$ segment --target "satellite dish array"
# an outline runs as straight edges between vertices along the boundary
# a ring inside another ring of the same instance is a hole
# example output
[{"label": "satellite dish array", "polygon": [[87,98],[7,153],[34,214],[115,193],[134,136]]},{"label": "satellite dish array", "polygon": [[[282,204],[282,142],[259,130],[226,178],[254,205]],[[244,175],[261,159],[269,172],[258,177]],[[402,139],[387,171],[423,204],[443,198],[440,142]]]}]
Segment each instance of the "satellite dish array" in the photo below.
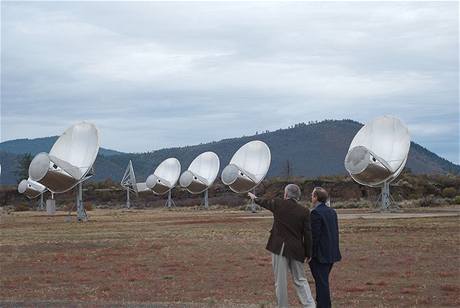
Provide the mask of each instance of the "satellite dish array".
[{"label": "satellite dish array", "polygon": [[[212,152],[204,152],[197,156],[191,163],[187,170],[181,174],[181,166],[179,161],[175,158],[169,158],[163,161],[147,179],[144,187],[144,183],[135,183],[135,178],[131,163],[130,162],[122,180],[122,186],[128,191],[127,207],[129,203],[129,190],[133,191],[132,187],[137,185],[137,190],[140,191],[139,186],[143,187],[142,191],[151,191],[159,196],[168,193],[168,198],[165,206],[169,208],[175,205],[170,193],[179,180],[179,185],[188,191],[192,194],[199,194],[204,193],[204,206],[207,210],[209,206],[208,197],[208,189],[214,182],[217,177],[220,167],[220,160],[216,153]],[[224,184],[229,186],[231,190],[237,193],[244,193],[254,189],[262,181],[269,169],[271,157],[270,151],[267,145],[261,141],[251,141],[241,147],[233,156],[229,164],[222,172],[222,180]],[[252,205],[253,210],[255,205]]]},{"label": "satellite dish array", "polygon": [[[99,132],[93,123],[81,122],[70,127],[58,138],[49,153],[40,153],[35,156],[29,167],[29,178],[20,182],[17,190],[30,198],[42,197],[48,189],[54,199],[54,193],[63,193],[77,186],[76,197],[78,220],[86,220],[87,216],[83,206],[82,195],[82,183],[93,175],[93,166],[99,150]],[[363,185],[374,187],[382,187],[381,207],[384,211],[390,208],[391,196],[389,192],[389,185],[402,171],[406,163],[410,145],[410,137],[408,129],[399,119],[389,116],[384,116],[375,119],[362,127],[354,137],[345,158],[345,168],[354,180]],[[160,163],[155,170],[147,179],[145,183],[137,183],[132,163],[130,160],[120,184],[127,192],[127,207],[130,207],[130,192],[137,194],[144,191],[150,191],[158,195],[168,194],[166,205],[170,209],[174,204],[171,195],[171,191],[179,181],[180,186],[193,194],[204,193],[204,206],[208,209],[208,190],[217,177],[220,166],[219,157],[213,152],[204,152],[197,156],[182,174],[180,162],[175,158],[169,158]],[[255,189],[262,181],[269,170],[271,159],[270,149],[264,142],[256,140],[245,144],[235,152],[229,163],[224,169],[221,175],[222,182],[236,193],[245,193]],[[250,206],[255,212],[255,203]]]}]

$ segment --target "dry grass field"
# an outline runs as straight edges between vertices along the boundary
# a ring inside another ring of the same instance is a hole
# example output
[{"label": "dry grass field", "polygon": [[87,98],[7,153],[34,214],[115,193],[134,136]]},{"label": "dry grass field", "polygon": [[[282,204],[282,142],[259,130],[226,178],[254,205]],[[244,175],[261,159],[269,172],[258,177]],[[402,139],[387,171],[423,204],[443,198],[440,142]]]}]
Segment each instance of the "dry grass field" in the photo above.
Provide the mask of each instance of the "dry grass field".
[{"label": "dry grass field", "polygon": [[[272,307],[275,300],[270,255],[264,248],[272,221],[271,213],[265,211],[254,214],[246,212],[225,210],[203,211],[158,209],[154,210],[97,210],[89,212],[90,220],[85,223],[67,222],[64,211],[52,217],[40,212],[27,212],[3,214],[0,221],[0,306],[146,306],[169,307]],[[334,266],[331,277],[334,307],[460,307],[460,224],[458,208],[444,211],[432,216],[416,210],[410,215],[402,214],[396,215],[366,214],[362,211],[339,211],[343,261]],[[290,297],[293,307],[299,306],[291,283]],[[313,280],[306,266],[310,283],[314,293]]]}]

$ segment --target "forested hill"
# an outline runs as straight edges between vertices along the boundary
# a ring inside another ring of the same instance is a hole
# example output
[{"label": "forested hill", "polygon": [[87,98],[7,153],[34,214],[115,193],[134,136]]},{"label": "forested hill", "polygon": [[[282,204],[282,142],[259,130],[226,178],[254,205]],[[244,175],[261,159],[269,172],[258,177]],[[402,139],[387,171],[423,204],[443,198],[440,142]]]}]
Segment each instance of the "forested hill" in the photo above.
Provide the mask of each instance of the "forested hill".
[{"label": "forested hill", "polygon": [[[181,162],[182,170],[186,169],[190,163],[196,156],[205,151],[213,151],[217,153],[221,161],[221,170],[227,165],[233,154],[239,147],[251,140],[262,140],[269,145],[272,155],[272,161],[268,176],[284,176],[288,171],[292,175],[310,177],[345,174],[344,161],[350,142],[362,124],[351,120],[326,120],[321,122],[307,123],[301,123],[289,128],[248,136],[228,139],[197,145],[163,149],[146,153],[123,153],[111,150],[102,149],[95,165],[96,173],[95,180],[103,180],[109,178],[119,182],[129,160],[132,160],[138,181],[143,181],[161,161],[169,157],[176,157]],[[24,139],[9,141],[0,144],[0,158],[2,166],[2,184],[11,184],[16,183],[17,179],[15,172],[21,154],[28,152],[35,153],[49,150],[57,137],[30,139]],[[452,163],[442,158],[418,144],[412,142],[407,165],[413,173],[439,173],[443,174],[448,173],[460,174],[460,166]]]}]

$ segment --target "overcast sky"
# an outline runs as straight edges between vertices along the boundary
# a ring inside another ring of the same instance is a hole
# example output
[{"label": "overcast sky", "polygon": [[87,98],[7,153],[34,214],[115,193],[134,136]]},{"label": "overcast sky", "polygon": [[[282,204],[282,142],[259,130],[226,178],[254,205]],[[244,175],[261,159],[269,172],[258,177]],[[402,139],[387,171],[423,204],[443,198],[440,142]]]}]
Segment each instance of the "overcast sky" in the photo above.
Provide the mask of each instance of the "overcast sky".
[{"label": "overcast sky", "polygon": [[361,2],[253,3],[210,3],[82,2],[60,3],[45,2],[11,3],[2,2],[1,35],[1,139],[32,138],[60,134],[70,125],[81,120],[93,121],[100,129],[102,146],[122,151],[139,152],[174,146],[190,145],[287,127],[295,123],[313,120],[348,118],[363,122],[384,114],[392,114],[402,119],[409,127],[413,140],[451,161],[459,163],[459,26],[457,2],[425,3],[388,2],[378,3]]}]

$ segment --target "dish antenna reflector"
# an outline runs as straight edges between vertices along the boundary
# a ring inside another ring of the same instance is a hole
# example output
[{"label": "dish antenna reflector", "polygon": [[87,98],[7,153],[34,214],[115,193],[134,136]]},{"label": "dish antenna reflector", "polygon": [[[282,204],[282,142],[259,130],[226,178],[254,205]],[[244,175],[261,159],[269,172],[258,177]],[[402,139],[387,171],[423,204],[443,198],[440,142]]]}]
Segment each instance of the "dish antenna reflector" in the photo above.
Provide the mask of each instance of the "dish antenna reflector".
[{"label": "dish antenna reflector", "polygon": [[345,158],[345,168],[353,179],[360,184],[372,187],[382,187],[381,202],[381,210],[388,210],[391,202],[390,200],[389,185],[402,171],[406,163],[410,147],[410,135],[407,127],[397,118],[390,116],[381,116],[367,123],[360,129],[351,142],[348,152]]},{"label": "dish antenna reflector", "polygon": [[127,194],[126,206],[129,210],[130,206],[130,192],[133,192],[137,197],[138,193],[138,187],[137,185],[133,167],[132,162],[131,160],[130,160],[127,167],[120,184],[126,190]]},{"label": "dish antenna reflector", "polygon": [[168,158],[161,163],[155,170],[153,174],[148,177],[146,181],[146,187],[152,190],[156,195],[162,195],[168,193],[167,207],[170,208],[173,202],[171,198],[171,191],[175,186],[179,178],[181,170],[181,166],[179,161],[175,158]]},{"label": "dish antenna reflector", "polygon": [[18,188],[18,193],[23,194],[30,199],[33,199],[44,193],[46,191],[46,187],[41,184],[30,179],[26,180],[24,179],[19,183]]},{"label": "dish antenna reflector", "polygon": [[221,176],[223,183],[229,186],[231,190],[237,193],[244,193],[253,190],[263,180],[267,173],[270,166],[271,159],[271,155],[269,147],[264,142],[256,140],[247,143],[240,148],[233,156],[229,164],[224,169]]},{"label": "dish antenna reflector", "polygon": [[44,209],[44,203],[43,196],[46,191],[47,190],[45,186],[41,185],[41,184],[30,179],[25,180],[25,179],[19,183],[18,187],[18,191],[20,194],[24,194],[28,199],[33,199],[39,196],[40,196],[39,207],[40,209]]},{"label": "dish antenna reflector", "polygon": [[44,185],[52,194],[65,192],[78,185],[78,190],[76,193],[78,220],[87,220],[86,213],[83,206],[82,195],[82,182],[93,175],[93,165],[97,157],[99,149],[99,132],[94,124],[86,122],[82,122],[69,127],[58,139],[54,144],[49,153],[40,153],[35,156],[29,167],[29,175],[30,179]]},{"label": "dish antenna reflector", "polygon": [[[262,181],[266,175],[269,169],[271,160],[271,153],[269,147],[264,142],[257,140],[245,143],[233,156],[229,164],[224,169],[221,175],[222,182],[230,187],[231,190],[237,193],[244,193],[255,189]],[[255,204],[252,202],[251,207],[253,212],[255,212]]]},{"label": "dish antenna reflector", "polygon": [[208,189],[214,182],[218,174],[220,166],[220,161],[218,156],[213,152],[204,152],[196,157],[191,163],[189,167],[181,176],[179,180],[180,186],[187,189],[190,193],[195,194],[199,194],[205,192],[204,200],[204,204],[205,208],[208,208]]},{"label": "dish antenna reflector", "polygon": [[86,179],[86,175],[90,172],[98,154],[99,146],[99,134],[95,125],[87,122],[81,122],[70,127],[60,136],[51,149],[49,153],[40,153],[35,156],[29,167],[29,175],[32,180],[40,183],[45,186],[53,193],[61,193],[70,190],[80,182]]}]

